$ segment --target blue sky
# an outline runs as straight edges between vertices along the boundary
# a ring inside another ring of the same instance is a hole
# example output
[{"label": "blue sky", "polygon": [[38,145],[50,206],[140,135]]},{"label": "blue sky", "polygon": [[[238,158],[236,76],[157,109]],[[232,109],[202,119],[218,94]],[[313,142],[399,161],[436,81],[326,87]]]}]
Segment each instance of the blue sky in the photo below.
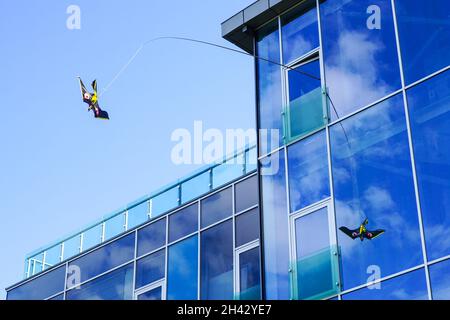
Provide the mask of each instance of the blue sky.
[{"label": "blue sky", "polygon": [[[0,38],[2,42],[0,53],[0,93],[2,97],[0,107],[0,231],[1,255],[0,298],[4,298],[4,288],[22,279],[24,257],[27,253],[47,244],[152,191],[196,169],[194,165],[176,165],[171,162],[170,153],[174,143],[169,138],[176,128],[192,129],[195,120],[202,120],[205,129],[254,128],[254,90],[253,63],[251,58],[213,48],[180,42],[162,41],[148,45],[101,98],[100,105],[111,114],[111,122],[95,120],[80,99],[79,89],[75,76],[81,75],[87,85],[97,77],[100,91],[130,58],[142,42],[157,36],[187,36],[232,46],[221,38],[220,23],[249,4],[253,0],[180,0],[168,1],[130,0],[124,1],[90,0],[52,1],[2,0],[0,4]],[[81,7],[81,30],[68,30],[66,9],[71,3]]]}]

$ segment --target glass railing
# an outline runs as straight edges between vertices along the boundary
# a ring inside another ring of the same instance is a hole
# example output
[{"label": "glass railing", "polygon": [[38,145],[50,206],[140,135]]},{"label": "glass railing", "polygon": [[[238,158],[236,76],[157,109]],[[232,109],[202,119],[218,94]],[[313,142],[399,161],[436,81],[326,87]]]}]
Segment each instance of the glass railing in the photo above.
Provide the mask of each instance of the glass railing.
[{"label": "glass railing", "polygon": [[242,150],[213,164],[198,170],[186,178],[178,180],[155,192],[140,199],[86,227],[50,245],[35,251],[27,256],[25,262],[25,278],[32,276],[61,262],[73,257],[122,233],[170,211],[186,203],[204,195],[256,169],[257,160],[256,146],[253,145]]}]

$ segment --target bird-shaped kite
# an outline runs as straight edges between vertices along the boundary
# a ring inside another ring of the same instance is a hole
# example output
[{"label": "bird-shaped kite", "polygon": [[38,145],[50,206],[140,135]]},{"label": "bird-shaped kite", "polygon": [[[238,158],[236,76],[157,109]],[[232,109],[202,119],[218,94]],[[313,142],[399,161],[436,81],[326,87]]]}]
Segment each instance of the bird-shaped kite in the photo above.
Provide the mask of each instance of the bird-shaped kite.
[{"label": "bird-shaped kite", "polygon": [[339,228],[341,231],[354,240],[354,239],[358,238],[362,241],[365,239],[371,240],[377,237],[385,232],[385,230],[383,229],[379,229],[372,231],[368,231],[366,227],[368,223],[368,219],[366,218],[357,229],[352,230],[345,227],[344,226]]},{"label": "bird-shaped kite", "polygon": [[109,116],[107,112],[102,110],[99,106],[98,101],[97,86],[97,82],[95,79],[92,83],[92,87],[94,91],[93,93],[89,93],[85,86],[84,85],[80,77],[78,77],[83,101],[89,105],[88,110],[89,111],[93,110],[95,118],[107,120],[109,120]]}]

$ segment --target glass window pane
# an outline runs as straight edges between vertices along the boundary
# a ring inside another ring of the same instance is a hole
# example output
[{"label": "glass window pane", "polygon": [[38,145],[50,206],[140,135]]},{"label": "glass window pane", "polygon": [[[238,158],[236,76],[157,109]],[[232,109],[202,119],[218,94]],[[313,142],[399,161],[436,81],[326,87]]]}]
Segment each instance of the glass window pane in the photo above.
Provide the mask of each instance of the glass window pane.
[{"label": "glass window pane", "polygon": [[43,265],[44,255],[42,251],[41,253],[40,253],[36,255],[31,258],[31,267],[30,274],[33,275],[34,275],[42,271],[43,271]]},{"label": "glass window pane", "polygon": [[259,208],[255,208],[248,212],[241,214],[236,217],[236,248],[243,245],[254,240],[259,239],[260,233]]},{"label": "glass window pane", "polygon": [[288,169],[289,175],[290,209],[292,213],[323,199],[330,196],[330,186],[328,166],[328,156],[326,140],[326,132],[322,131],[296,143],[288,148]]},{"label": "glass window pane", "polygon": [[201,227],[203,228],[228,217],[231,216],[233,211],[232,206],[232,191],[230,187],[224,190],[214,194],[210,196],[201,202]]},{"label": "glass window pane", "polygon": [[80,277],[80,281],[83,282],[97,275],[105,272],[124,263],[133,259],[134,255],[135,240],[134,233],[131,234],[116,240],[85,255],[69,263],[68,282],[68,288],[72,285],[72,277],[73,272],[77,272],[79,269]]},{"label": "glass window pane", "polygon": [[169,216],[169,242],[173,242],[198,230],[198,205],[199,204],[195,203]]},{"label": "glass window pane", "polygon": [[93,280],[80,286],[80,288],[67,291],[66,296],[66,300],[131,300],[133,296],[133,263],[109,273]]},{"label": "glass window pane", "polygon": [[80,235],[77,235],[65,241],[64,242],[63,260],[67,260],[67,259],[79,254],[80,252]]},{"label": "glass window pane", "polygon": [[168,260],[168,275],[167,300],[197,300],[198,268],[198,236],[194,236],[175,244],[169,247]]},{"label": "glass window pane", "polygon": [[238,268],[239,276],[239,293],[237,299],[242,300],[257,300],[261,299],[260,274],[260,256],[259,247],[256,247],[247,251],[240,253],[239,258],[239,264]]},{"label": "glass window pane", "polygon": [[139,225],[144,223],[148,220],[149,216],[149,203],[150,202],[146,201],[132,208],[128,209],[128,229],[131,229]]},{"label": "glass window pane", "polygon": [[[337,227],[358,228],[365,219],[369,221],[368,230],[384,229],[386,232],[372,241],[353,240],[343,232],[337,231],[342,257],[342,276],[345,289],[365,283],[368,277],[367,268],[373,265],[379,266],[382,277],[419,265],[423,261],[416,203],[412,174],[411,162],[402,95],[397,95],[332,127],[330,132]],[[405,230],[399,238],[398,230]]]},{"label": "glass window pane", "polygon": [[162,300],[162,288],[161,286],[154,289],[148,291],[138,296],[138,300]]},{"label": "glass window pane", "polygon": [[55,301],[60,301],[64,300],[64,294],[59,294],[61,295],[58,295],[48,300]]},{"label": "glass window pane", "polygon": [[201,233],[201,300],[233,300],[233,228],[232,221],[227,221]]},{"label": "glass window pane", "polygon": [[304,55],[319,46],[319,37],[317,17],[317,11],[314,4],[314,8],[305,10],[304,8],[296,9],[290,11],[281,18],[282,22],[282,34],[283,60],[284,64],[287,64]]},{"label": "glass window pane", "polygon": [[264,229],[264,246],[265,266],[266,298],[269,300],[286,300],[290,298],[289,292],[289,245],[288,234],[289,230],[288,221],[288,213],[286,197],[285,162],[284,151],[272,154],[269,158],[261,160],[261,175],[262,198]]},{"label": "glass window pane", "polygon": [[367,287],[345,295],[341,298],[344,300],[428,300],[427,288],[426,284],[425,273],[423,269],[420,269],[413,272],[381,282],[380,284]]},{"label": "glass window pane", "polygon": [[401,83],[393,19],[393,14],[390,0],[336,0],[323,2],[320,6],[322,29],[324,58],[327,90],[336,109],[336,113],[331,105],[329,106],[332,119],[334,120],[377,100],[401,88]]},{"label": "glass window pane", "polygon": [[105,239],[103,240],[107,240],[112,238],[116,236],[125,231],[125,217],[124,213],[122,213],[105,221]]},{"label": "glass window pane", "polygon": [[224,185],[240,177],[244,174],[245,167],[244,166],[244,153],[237,156],[228,160],[222,164],[213,168],[213,189]]},{"label": "glass window pane", "polygon": [[84,232],[83,239],[83,251],[85,251],[101,243],[102,241],[102,236],[103,228],[102,224],[100,224],[95,226]]},{"label": "glass window pane", "polygon": [[64,291],[65,273],[66,269],[64,265],[60,267],[34,279],[22,285],[11,290],[7,294],[7,300],[42,300],[58,293]]},{"label": "glass window pane", "polygon": [[429,1],[425,4],[419,1],[401,0],[396,0],[396,11],[398,22],[400,44],[402,51],[403,69],[404,71],[406,84],[410,84],[428,75],[445,67],[450,64],[450,58],[448,54],[450,47],[450,25],[447,23],[450,15],[450,2],[447,0],[437,0]]},{"label": "glass window pane", "polygon": [[300,300],[312,299],[316,300],[325,298],[338,293],[339,288],[336,284],[339,280],[339,271],[338,267],[339,263],[337,255],[337,248],[330,245],[329,227],[328,220],[328,208],[323,208],[295,220],[295,241],[296,261],[294,261],[293,269],[295,270],[294,297]]},{"label": "glass window pane", "polygon": [[165,245],[166,243],[166,218],[163,218],[139,230],[138,231],[137,255],[140,256],[144,254],[155,250]]},{"label": "glass window pane", "polygon": [[46,251],[45,262],[45,269],[48,269],[53,266],[61,262],[61,245],[59,244],[51,248]]},{"label": "glass window pane", "polygon": [[[281,81],[281,71],[280,67],[273,63],[259,59],[257,60],[258,86],[258,102],[259,128],[268,130],[266,135],[259,134],[260,144],[260,155],[266,154],[283,144],[282,98]],[[280,63],[279,33],[278,26],[278,22],[275,21],[260,29],[257,35],[257,55],[262,58],[275,62]]]},{"label": "glass window pane", "polygon": [[151,199],[151,217],[153,218],[158,216],[174,208],[176,208],[179,204],[179,186],[171,189]]},{"label": "glass window pane", "polygon": [[137,261],[136,270],[136,289],[152,283],[165,277],[165,248],[159,251],[143,258]]},{"label": "glass window pane", "polygon": [[211,190],[210,171],[207,171],[185,182],[181,186],[181,190],[182,190],[181,194],[182,203],[186,203],[202,195],[207,193]]},{"label": "glass window pane", "polygon": [[450,300],[450,260],[445,260],[445,261],[434,264],[429,267],[431,287],[432,291],[432,295],[434,300]]},{"label": "glass window pane", "polygon": [[257,155],[256,148],[252,148],[247,151],[246,152],[246,173],[248,173],[257,169]]},{"label": "glass window pane", "polygon": [[407,91],[408,103],[410,111],[412,134],[419,188],[428,259],[433,260],[450,254],[450,243],[448,233],[450,226],[450,213],[449,209],[450,199],[450,129],[449,125],[450,117],[450,72],[445,72]]},{"label": "glass window pane", "polygon": [[326,119],[324,116],[323,100],[321,85],[320,67],[319,60],[315,59],[300,66],[288,72],[289,88],[289,104],[287,112],[287,123],[286,125],[288,129],[287,136],[288,141],[292,141],[299,137],[309,133],[325,125]]},{"label": "glass window pane", "polygon": [[236,184],[235,188],[235,192],[236,212],[238,213],[251,207],[258,205],[259,192],[258,185],[258,178],[256,175]]}]

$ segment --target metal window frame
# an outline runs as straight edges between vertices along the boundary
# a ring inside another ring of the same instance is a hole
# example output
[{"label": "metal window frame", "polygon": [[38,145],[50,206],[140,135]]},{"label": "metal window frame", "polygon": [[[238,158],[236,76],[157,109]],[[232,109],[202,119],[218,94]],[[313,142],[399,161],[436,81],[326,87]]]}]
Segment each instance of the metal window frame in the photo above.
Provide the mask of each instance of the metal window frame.
[{"label": "metal window frame", "polygon": [[[233,271],[234,287],[234,295],[235,297],[239,295],[241,291],[240,282],[240,256],[241,254],[253,249],[261,247],[260,246],[260,241],[261,240],[257,239],[252,241],[234,249],[233,265],[234,265]],[[261,282],[261,262],[262,264],[260,253],[259,251],[259,262],[260,276],[259,274],[260,280],[260,284]],[[260,287],[260,295],[262,298],[261,285]]]}]

